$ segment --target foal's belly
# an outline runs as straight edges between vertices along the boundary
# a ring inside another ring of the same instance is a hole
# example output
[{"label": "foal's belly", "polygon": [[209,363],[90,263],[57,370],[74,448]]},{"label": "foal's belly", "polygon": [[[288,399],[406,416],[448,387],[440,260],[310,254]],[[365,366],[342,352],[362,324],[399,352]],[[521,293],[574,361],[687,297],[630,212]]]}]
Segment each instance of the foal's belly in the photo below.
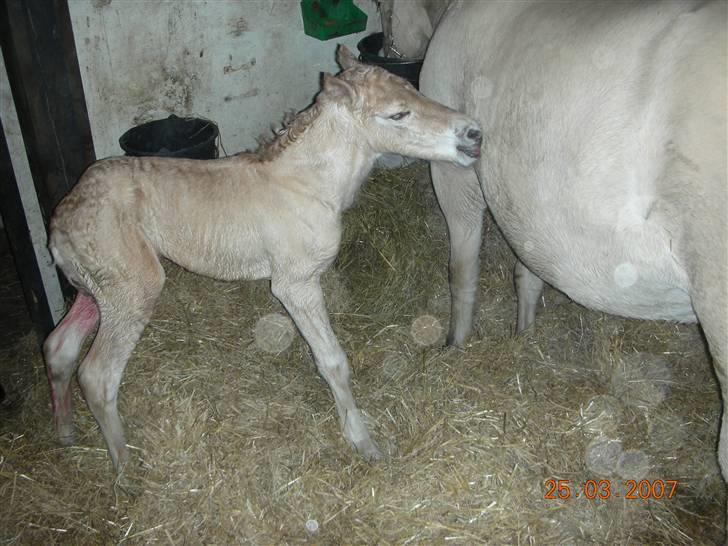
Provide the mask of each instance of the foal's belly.
[{"label": "foal's belly", "polygon": [[185,236],[184,232],[177,232],[177,236],[164,238],[156,242],[160,254],[186,269],[197,274],[221,280],[254,280],[270,278],[271,272],[270,260],[259,238],[255,237],[221,237],[206,233],[193,232]]}]

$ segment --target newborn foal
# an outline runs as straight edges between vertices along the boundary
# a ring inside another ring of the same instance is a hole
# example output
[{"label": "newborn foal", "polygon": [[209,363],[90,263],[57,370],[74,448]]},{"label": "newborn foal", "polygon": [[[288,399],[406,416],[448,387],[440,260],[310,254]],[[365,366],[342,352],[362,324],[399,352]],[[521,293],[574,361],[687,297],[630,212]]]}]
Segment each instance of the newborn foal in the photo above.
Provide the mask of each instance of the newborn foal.
[{"label": "newborn foal", "polygon": [[481,134],[477,122],[422,96],[407,82],[377,67],[362,65],[342,46],[336,56],[343,70],[338,76],[324,75],[322,89],[312,106],[299,114],[277,138],[257,151],[209,161],[147,157],[105,158],[89,168],[69,195],[58,206],[51,221],[50,248],[59,268],[79,291],[72,308],[45,342],[44,350],[52,392],[55,423],[61,442],[73,442],[70,383],[82,342],[98,324],[98,332],[79,369],[79,380],[88,404],[100,426],[116,469],[120,471],[128,454],[117,408],[117,396],[123,370],[151,315],[166,278],[159,257],[163,256],[191,271],[219,279],[229,280],[270,278],[272,293],[282,302],[312,350],[316,365],[332,390],[345,439],[368,460],[382,456],[362,420],[350,389],[350,372],[347,359],[330,326],[319,279],[337,256],[341,235],[341,214],[349,206],[377,157],[385,151],[470,166],[480,154]]}]

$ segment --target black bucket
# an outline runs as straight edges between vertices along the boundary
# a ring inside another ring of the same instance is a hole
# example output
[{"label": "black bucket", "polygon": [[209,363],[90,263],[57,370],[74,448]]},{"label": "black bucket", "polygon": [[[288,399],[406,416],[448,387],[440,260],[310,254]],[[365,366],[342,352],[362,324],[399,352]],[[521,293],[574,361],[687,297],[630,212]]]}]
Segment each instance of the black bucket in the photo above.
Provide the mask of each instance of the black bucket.
[{"label": "black bucket", "polygon": [[360,41],[357,46],[360,53],[359,60],[365,63],[380,66],[388,71],[409,81],[415,88],[419,88],[419,76],[423,63],[423,59],[411,59],[389,58],[378,55],[382,49],[384,41],[384,34],[380,32],[371,34]]},{"label": "black bucket", "polygon": [[125,132],[119,140],[120,147],[130,156],[159,156],[198,159],[214,159],[218,157],[216,142],[219,132],[217,125],[212,121],[196,118],[181,118],[171,114],[167,119],[152,121],[132,128]]}]

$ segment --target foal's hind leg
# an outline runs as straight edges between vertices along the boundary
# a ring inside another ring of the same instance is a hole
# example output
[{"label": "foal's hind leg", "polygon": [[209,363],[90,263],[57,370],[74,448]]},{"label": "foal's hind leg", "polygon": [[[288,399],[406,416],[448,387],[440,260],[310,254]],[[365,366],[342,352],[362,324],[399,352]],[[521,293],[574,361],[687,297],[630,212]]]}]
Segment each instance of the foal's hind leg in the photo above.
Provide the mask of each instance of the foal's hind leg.
[{"label": "foal's hind leg", "polygon": [[273,277],[271,285],[272,292],[286,308],[311,348],[318,369],[331,388],[339,415],[344,437],[366,460],[381,459],[381,453],[371,438],[355,402],[350,386],[350,370],[345,353],[340,346],[330,325],[321,288],[317,278],[299,282],[292,282]]},{"label": "foal's hind leg", "polygon": [[517,333],[519,334],[534,325],[537,306],[543,290],[544,283],[539,277],[534,274],[519,260],[517,260],[514,273],[514,277],[516,288],[518,305],[517,316]]},{"label": "foal's hind leg", "polygon": [[79,381],[88,405],[99,425],[107,444],[110,456],[116,470],[120,472],[127,458],[127,451],[124,433],[117,407],[118,390],[124,369],[132,352],[151,313],[132,316],[114,316],[115,312],[107,308],[101,307],[102,318],[97,335],[88,354],[84,359],[79,370]]},{"label": "foal's hind leg", "polygon": [[479,277],[479,253],[482,240],[482,232],[483,216],[486,206],[481,188],[474,169],[466,169],[439,162],[432,162],[431,169],[433,185],[442,211],[447,223],[450,242],[450,257],[449,264],[451,299],[451,315],[449,332],[447,338],[448,345],[461,346],[472,329],[473,312]]},{"label": "foal's hind leg", "polygon": [[76,368],[81,347],[84,341],[98,323],[98,309],[92,297],[79,291],[72,306],[63,319],[44,342],[43,348],[51,391],[54,418],[56,432],[61,443],[67,445],[73,443],[72,400],[70,382]]},{"label": "foal's hind leg", "polygon": [[[116,256],[108,271],[119,273],[111,280],[107,279],[95,295],[100,312],[100,322],[98,332],[90,349],[79,368],[79,381],[88,405],[97,421],[108,446],[110,456],[116,470],[120,472],[128,456],[122,423],[117,408],[117,398],[122,375],[129,358],[153,312],[153,308],[164,283],[164,272],[156,255],[141,237],[137,238],[138,247],[131,235],[127,235],[128,247],[131,251],[129,255]],[[115,261],[120,258],[125,261],[121,264]]]}]

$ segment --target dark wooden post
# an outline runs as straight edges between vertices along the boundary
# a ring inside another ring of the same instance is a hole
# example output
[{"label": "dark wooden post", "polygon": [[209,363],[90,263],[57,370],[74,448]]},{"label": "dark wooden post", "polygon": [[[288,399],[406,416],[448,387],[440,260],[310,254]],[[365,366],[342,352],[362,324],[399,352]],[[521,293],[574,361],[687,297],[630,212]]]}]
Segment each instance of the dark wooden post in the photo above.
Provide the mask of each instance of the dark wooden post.
[{"label": "dark wooden post", "polygon": [[[67,1],[63,0],[0,0],[0,43],[31,173],[43,220],[46,226],[54,207],[71,189],[87,166],[95,160],[92,138]],[[47,334],[53,322],[47,300],[37,292],[44,282],[38,272],[39,265],[27,233],[28,223],[16,183],[16,176],[12,176],[12,169],[4,136],[0,151],[3,215],[21,281],[35,325],[42,335]]]},{"label": "dark wooden post", "polygon": [[38,333],[42,335],[50,331],[53,326],[53,322],[38,262],[35,254],[29,226],[24,211],[19,189],[17,185],[6,140],[4,128],[0,119],[0,210],[17,271],[19,275],[29,313]]}]

